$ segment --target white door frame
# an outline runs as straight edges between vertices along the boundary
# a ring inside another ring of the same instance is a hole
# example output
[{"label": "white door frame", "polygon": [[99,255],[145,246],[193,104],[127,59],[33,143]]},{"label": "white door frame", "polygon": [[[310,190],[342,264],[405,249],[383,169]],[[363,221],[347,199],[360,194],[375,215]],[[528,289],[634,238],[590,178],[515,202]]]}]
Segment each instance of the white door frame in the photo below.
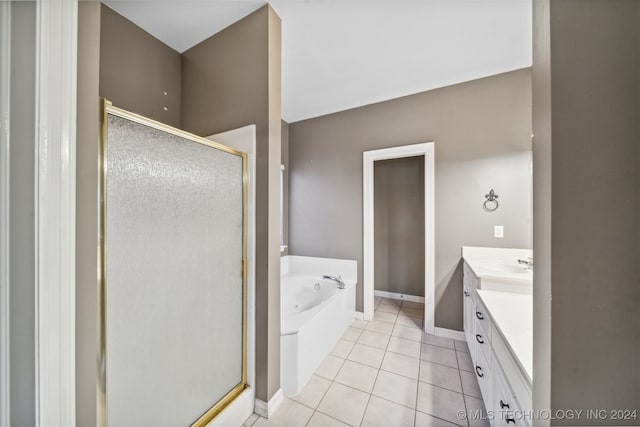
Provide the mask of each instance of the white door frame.
[{"label": "white door frame", "polygon": [[374,312],[374,176],[374,161],[417,156],[423,155],[425,160],[424,176],[425,206],[425,295],[424,332],[431,334],[435,334],[435,323],[434,319],[435,309],[434,300],[435,296],[434,253],[435,242],[434,201],[434,177],[435,173],[434,142],[423,143],[368,151],[363,152],[363,215],[364,259],[363,267],[364,279],[363,297],[364,301],[364,320],[372,320]]},{"label": "white door frame", "polygon": [[35,291],[36,331],[36,426],[75,426],[75,253],[76,133],[77,19],[78,0],[37,0],[35,138],[36,149],[35,162],[35,232],[36,262],[35,269],[36,287]]},{"label": "white door frame", "polygon": [[10,194],[9,190],[10,176],[10,129],[10,95],[11,17],[11,2],[0,2],[0,159],[0,237],[0,289],[0,427],[10,427],[10,352],[9,348],[10,340],[10,296],[9,283],[10,277],[9,264],[10,228],[9,223],[10,205]]}]

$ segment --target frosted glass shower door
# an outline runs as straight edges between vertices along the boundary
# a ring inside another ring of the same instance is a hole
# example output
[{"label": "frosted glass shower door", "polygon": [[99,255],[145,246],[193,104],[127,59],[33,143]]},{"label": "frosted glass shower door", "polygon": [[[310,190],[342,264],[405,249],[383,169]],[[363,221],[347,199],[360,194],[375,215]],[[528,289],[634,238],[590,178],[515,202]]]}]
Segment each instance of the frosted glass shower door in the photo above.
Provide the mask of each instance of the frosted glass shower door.
[{"label": "frosted glass shower door", "polygon": [[103,380],[102,423],[114,426],[185,426],[210,418],[243,389],[246,383],[245,282],[244,274],[245,234],[246,156],[231,149],[123,111],[105,104],[106,133],[103,142],[103,271],[101,335]]}]

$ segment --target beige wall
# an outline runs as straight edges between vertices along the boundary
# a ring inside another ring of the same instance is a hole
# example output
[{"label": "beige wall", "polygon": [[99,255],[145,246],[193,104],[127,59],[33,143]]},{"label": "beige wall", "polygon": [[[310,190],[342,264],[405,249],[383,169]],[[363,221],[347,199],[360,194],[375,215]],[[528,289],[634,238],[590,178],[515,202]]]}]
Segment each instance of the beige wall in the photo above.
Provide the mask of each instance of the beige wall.
[{"label": "beige wall", "polygon": [[[289,125],[283,119],[282,124],[282,135],[281,158],[281,162],[285,167],[284,174],[283,197],[283,234],[285,246],[288,246],[289,238]],[[280,254],[283,256],[288,254],[288,247]]]},{"label": "beige wall", "polygon": [[424,297],[425,265],[425,238],[424,155],[404,158],[375,161],[374,166],[374,274],[375,290]]},{"label": "beige wall", "polygon": [[180,127],[181,71],[181,55],[105,5],[102,5],[100,48],[100,96],[108,99],[116,106],[175,127]]},{"label": "beige wall", "polygon": [[100,122],[101,110],[99,94],[101,6],[99,2],[80,1],[78,5],[77,137],[76,154],[77,163],[76,182],[76,421],[78,426],[91,426],[96,424],[97,381],[98,377],[97,349],[98,341],[97,331],[98,247],[98,179],[99,175],[98,164],[100,141]]},{"label": "beige wall", "polygon": [[[431,141],[435,142],[435,235],[436,326],[462,330],[462,286],[461,245],[509,247],[530,247],[530,191],[531,77],[529,69],[525,69],[290,124],[290,254],[353,259],[358,261],[358,277],[362,278],[362,152],[368,150]],[[482,210],[484,195],[492,188],[500,195],[501,208],[492,214]],[[506,238],[494,239],[493,225],[504,225]],[[362,279],[357,286],[357,309],[362,310]]]},{"label": "beige wall", "polygon": [[280,20],[270,6],[266,6],[185,52],[182,59],[182,87],[181,120],[183,129],[196,134],[205,136],[252,124],[256,125],[256,184],[257,190],[256,217],[256,396],[265,402],[280,388],[280,202],[281,124],[280,55]]},{"label": "beige wall", "polygon": [[[536,203],[534,260],[543,259],[544,275],[534,274],[534,288],[550,295],[550,319],[539,319],[539,313],[549,316],[549,302],[536,298],[534,309],[534,327],[543,331],[535,339],[543,344],[535,353],[534,368],[541,366],[550,370],[549,402],[551,409],[640,409],[640,187],[640,152],[638,120],[640,112],[638,90],[640,70],[639,2],[624,0],[554,0],[545,5],[549,13],[536,9],[536,38],[549,40],[537,46],[534,94],[535,161],[534,166]],[[609,424],[637,425],[638,420],[557,420],[554,424],[594,425]],[[534,375],[534,390],[549,387]],[[540,408],[545,399],[533,402]]]}]

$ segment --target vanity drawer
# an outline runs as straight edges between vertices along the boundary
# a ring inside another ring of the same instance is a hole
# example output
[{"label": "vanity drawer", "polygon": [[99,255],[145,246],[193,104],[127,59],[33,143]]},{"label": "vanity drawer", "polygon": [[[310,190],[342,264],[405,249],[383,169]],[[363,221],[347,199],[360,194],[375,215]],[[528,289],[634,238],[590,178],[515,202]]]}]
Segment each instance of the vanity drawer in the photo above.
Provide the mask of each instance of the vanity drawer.
[{"label": "vanity drawer", "polygon": [[492,373],[491,366],[488,360],[485,359],[483,351],[476,351],[476,354],[474,362],[474,368],[483,399],[487,408],[490,409],[489,403],[493,401],[492,394]]}]

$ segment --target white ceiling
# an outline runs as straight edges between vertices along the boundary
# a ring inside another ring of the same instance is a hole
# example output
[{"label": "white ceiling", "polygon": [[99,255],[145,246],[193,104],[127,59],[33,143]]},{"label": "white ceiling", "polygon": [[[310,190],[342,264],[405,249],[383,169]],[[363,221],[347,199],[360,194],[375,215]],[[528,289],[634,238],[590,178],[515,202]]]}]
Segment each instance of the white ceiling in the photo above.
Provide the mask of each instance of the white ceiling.
[{"label": "white ceiling", "polygon": [[[532,0],[271,0],[271,4],[282,20],[282,115],[284,120],[291,123],[297,121],[530,66],[532,61]],[[258,0],[103,0],[106,4],[176,50],[182,52],[252,12],[267,2]]]}]

